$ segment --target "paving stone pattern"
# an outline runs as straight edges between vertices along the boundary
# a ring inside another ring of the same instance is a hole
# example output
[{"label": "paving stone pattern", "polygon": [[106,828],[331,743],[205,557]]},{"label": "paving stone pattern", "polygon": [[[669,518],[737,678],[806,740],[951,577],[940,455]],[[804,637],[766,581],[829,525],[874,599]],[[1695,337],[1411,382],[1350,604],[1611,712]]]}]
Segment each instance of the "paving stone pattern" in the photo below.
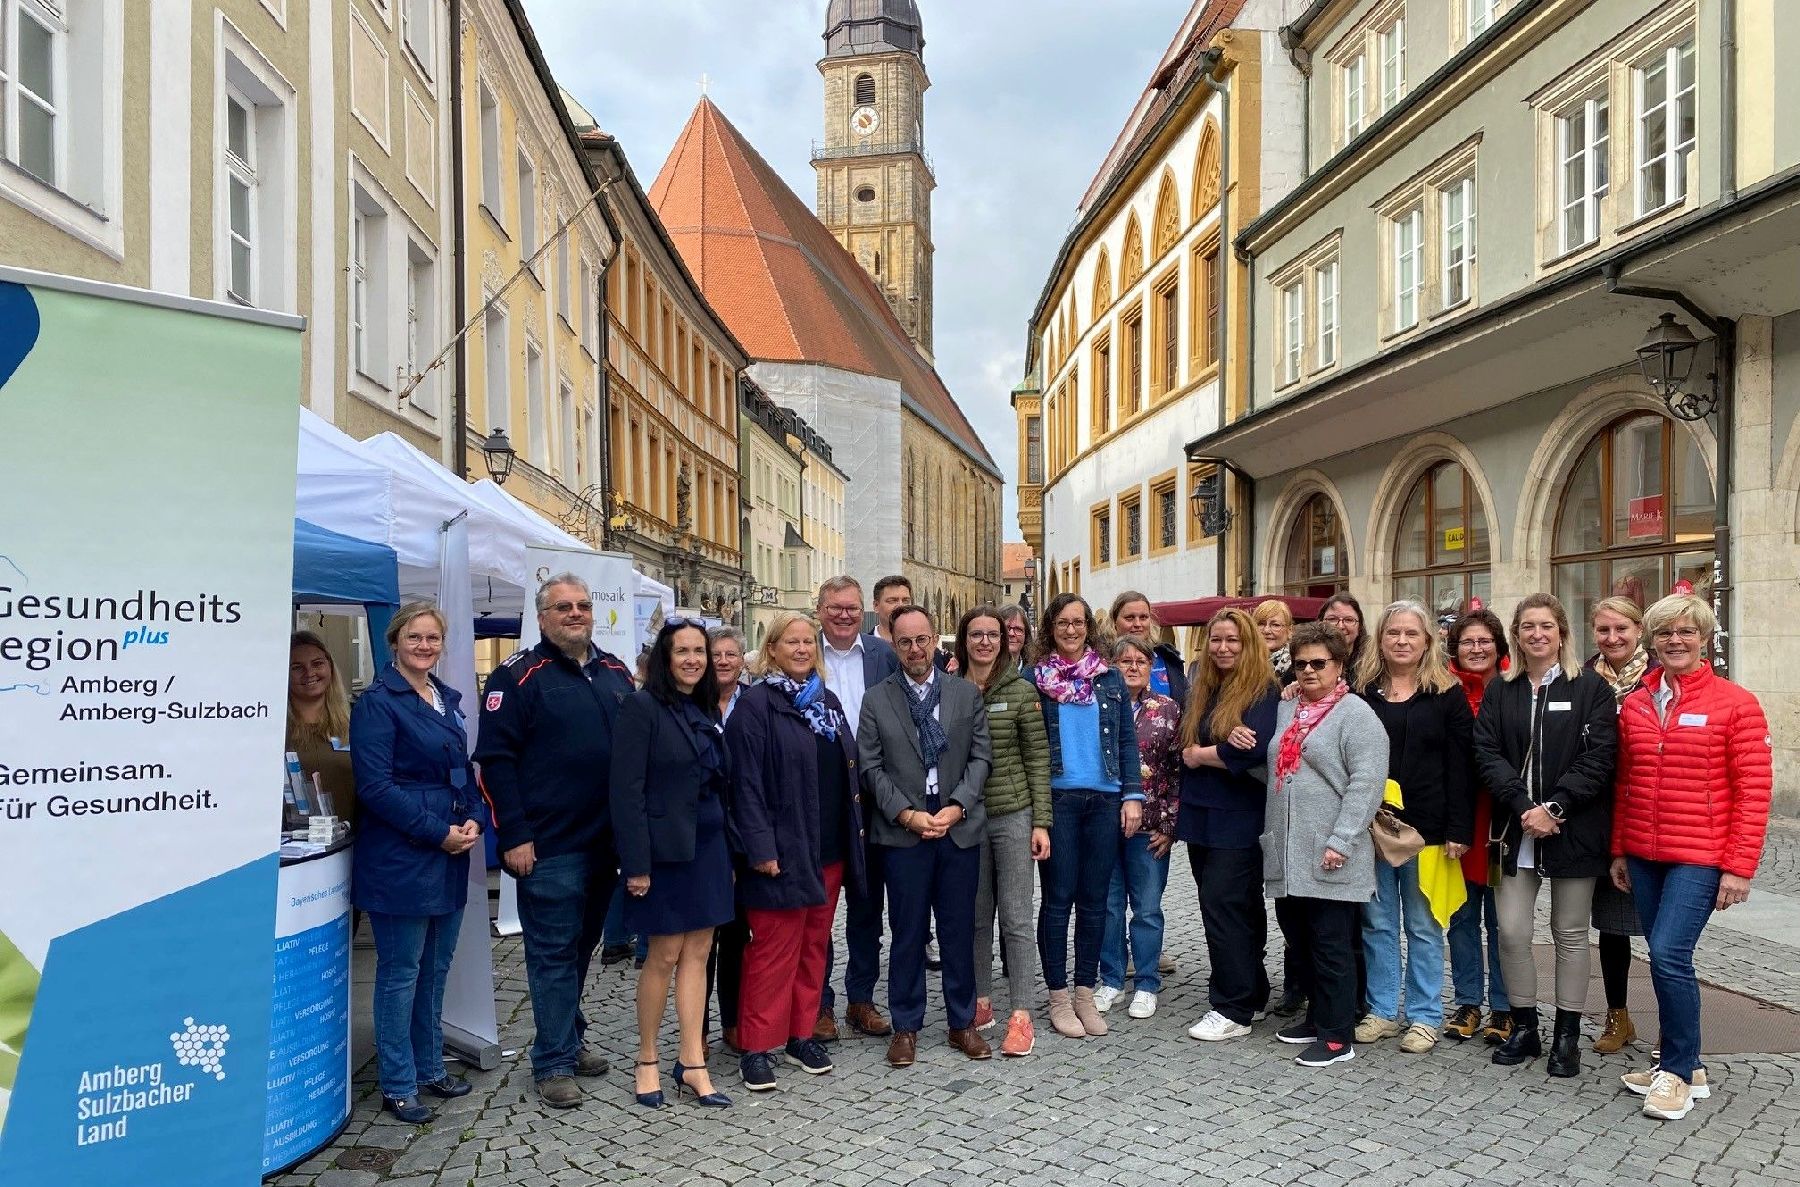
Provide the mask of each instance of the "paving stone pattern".
[{"label": "paving stone pattern", "polygon": [[[1184,1032],[1205,1010],[1205,950],[1192,883],[1178,854],[1165,901],[1169,952],[1181,967],[1166,983],[1157,1016],[1137,1022],[1114,1010],[1111,1036],[1083,1041],[1060,1039],[1040,1016],[1038,1052],[1028,1059],[972,1063],[947,1047],[935,985],[917,1066],[900,1072],[885,1066],[885,1042],[851,1036],[833,1048],[836,1072],[816,1079],[784,1067],[779,1092],[751,1097],[737,1081],[735,1060],[716,1054],[711,1070],[738,1107],[718,1112],[680,1104],[652,1113],[631,1100],[633,974],[620,967],[595,971],[586,1003],[600,1049],[617,1065],[578,1109],[557,1113],[536,1101],[525,1056],[532,1024],[518,941],[496,944],[496,979],[504,1048],[516,1051],[493,1072],[474,1073],[475,1093],[443,1105],[431,1127],[404,1127],[381,1113],[370,1066],[358,1076],[359,1103],[351,1125],[336,1146],[276,1181],[284,1187],[568,1187],[581,1184],[1157,1184],[1665,1184],[1767,1187],[1800,1181],[1800,1056],[1754,1055],[1710,1060],[1715,1093],[1680,1123],[1644,1120],[1615,1077],[1649,1060],[1643,1046],[1608,1058],[1586,1053],[1576,1080],[1547,1079],[1541,1061],[1514,1070],[1494,1067],[1484,1046],[1443,1044],[1429,1056],[1405,1056],[1392,1041],[1361,1050],[1353,1062],[1322,1071],[1299,1068],[1265,1022],[1249,1038],[1221,1044],[1195,1043]],[[1703,936],[1699,964],[1708,981],[1800,1010],[1800,927],[1792,947],[1714,929]],[[1775,824],[1759,885],[1800,895],[1800,823]],[[399,1156],[386,1175],[334,1168],[336,1154],[351,1146],[386,1148]],[[1279,971],[1279,933],[1271,926],[1270,968]]]}]

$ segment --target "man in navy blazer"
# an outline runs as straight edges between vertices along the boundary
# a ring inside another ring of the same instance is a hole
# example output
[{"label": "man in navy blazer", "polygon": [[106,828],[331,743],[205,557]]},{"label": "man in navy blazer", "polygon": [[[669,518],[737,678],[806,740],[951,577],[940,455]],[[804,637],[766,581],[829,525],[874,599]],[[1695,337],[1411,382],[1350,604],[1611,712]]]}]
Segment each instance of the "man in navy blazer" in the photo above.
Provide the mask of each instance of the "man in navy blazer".
[{"label": "man in navy blazer", "polygon": [[[838,698],[854,735],[865,693],[902,669],[894,649],[877,635],[860,633],[864,615],[863,589],[854,577],[839,576],[826,580],[819,589],[816,606],[822,629],[820,652],[826,672],[826,685]],[[845,979],[846,1020],[858,1032],[877,1037],[889,1035],[892,1029],[872,1000],[878,976],[883,925],[883,892],[879,864],[867,865],[863,892],[846,886],[846,936],[849,956]],[[831,983],[836,951],[829,947],[820,1015],[814,1037],[821,1041],[836,1040],[835,995]],[[878,861],[878,853],[868,848],[866,857]]]}]

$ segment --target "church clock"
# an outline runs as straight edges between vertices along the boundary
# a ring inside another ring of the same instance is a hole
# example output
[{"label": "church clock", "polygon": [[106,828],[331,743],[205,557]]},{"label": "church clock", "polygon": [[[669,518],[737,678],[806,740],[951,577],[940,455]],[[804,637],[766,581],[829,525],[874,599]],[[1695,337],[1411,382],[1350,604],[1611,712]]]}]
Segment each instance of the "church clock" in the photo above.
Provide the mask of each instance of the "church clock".
[{"label": "church clock", "polygon": [[861,106],[854,111],[851,118],[851,129],[857,136],[866,138],[870,136],[877,130],[880,121],[878,111],[872,106]]}]

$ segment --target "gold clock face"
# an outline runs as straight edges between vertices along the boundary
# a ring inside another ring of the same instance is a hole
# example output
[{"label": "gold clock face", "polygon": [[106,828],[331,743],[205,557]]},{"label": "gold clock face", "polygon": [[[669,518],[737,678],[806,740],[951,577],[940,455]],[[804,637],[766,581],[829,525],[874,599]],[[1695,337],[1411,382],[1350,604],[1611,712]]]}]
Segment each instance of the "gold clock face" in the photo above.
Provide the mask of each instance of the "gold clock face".
[{"label": "gold clock face", "polygon": [[868,137],[875,132],[879,124],[879,116],[875,108],[868,106],[858,107],[853,113],[850,121],[852,130],[857,136]]}]

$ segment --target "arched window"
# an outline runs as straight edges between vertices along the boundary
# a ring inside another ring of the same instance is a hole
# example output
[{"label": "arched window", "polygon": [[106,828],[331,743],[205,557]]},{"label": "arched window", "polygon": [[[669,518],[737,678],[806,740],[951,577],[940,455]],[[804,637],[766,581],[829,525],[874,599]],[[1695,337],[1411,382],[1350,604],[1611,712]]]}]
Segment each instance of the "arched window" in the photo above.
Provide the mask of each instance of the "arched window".
[{"label": "arched window", "polygon": [[876,96],[875,80],[869,73],[864,73],[857,76],[854,82],[854,103],[858,106],[865,106],[874,104]]},{"label": "arched window", "polygon": [[1192,204],[1191,220],[1197,222],[1218,205],[1220,189],[1220,146],[1217,125],[1209,119],[1202,133],[1200,145],[1197,152]]},{"label": "arched window", "polygon": [[1143,257],[1143,237],[1137,217],[1134,211],[1129,220],[1123,242],[1120,263],[1120,278],[1119,291],[1121,295],[1142,276],[1145,265]]},{"label": "arched window", "polygon": [[1096,261],[1093,283],[1091,311],[1094,319],[1098,320],[1112,304],[1112,286],[1111,263],[1107,250],[1102,246]]},{"label": "arched window", "polygon": [[1479,597],[1485,605],[1491,603],[1490,549],[1485,512],[1475,485],[1459,462],[1446,461],[1436,464],[1415,482],[1404,505],[1394,543],[1394,597],[1415,599],[1440,614],[1462,612],[1471,597]]},{"label": "arched window", "polygon": [[1289,534],[1285,554],[1283,592],[1290,595],[1326,597],[1347,588],[1348,565],[1342,530],[1335,507],[1322,492],[1309,499],[1295,520]]},{"label": "arched window", "polygon": [[1171,249],[1180,235],[1182,227],[1177,189],[1173,173],[1165,169],[1164,175],[1156,204],[1153,226],[1153,243],[1152,258],[1159,259]]},{"label": "arched window", "polygon": [[1566,606],[1572,623],[1585,623],[1592,605],[1618,587],[1650,603],[1667,594],[1676,581],[1686,579],[1701,598],[1710,597],[1713,551],[1714,490],[1693,435],[1662,415],[1646,413],[1627,416],[1602,430],[1583,453],[1562,492],[1553,545],[1554,591]]}]

